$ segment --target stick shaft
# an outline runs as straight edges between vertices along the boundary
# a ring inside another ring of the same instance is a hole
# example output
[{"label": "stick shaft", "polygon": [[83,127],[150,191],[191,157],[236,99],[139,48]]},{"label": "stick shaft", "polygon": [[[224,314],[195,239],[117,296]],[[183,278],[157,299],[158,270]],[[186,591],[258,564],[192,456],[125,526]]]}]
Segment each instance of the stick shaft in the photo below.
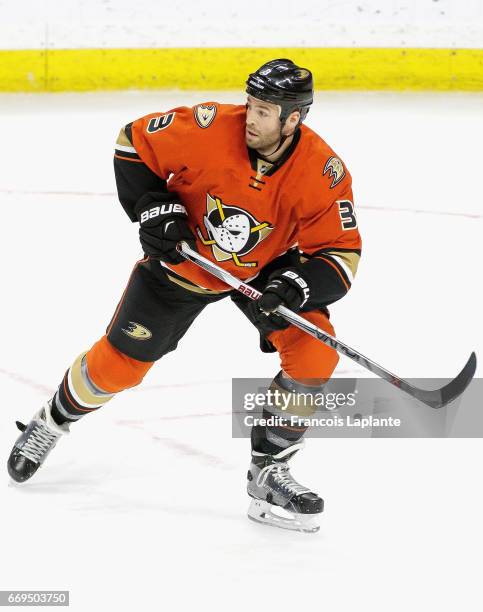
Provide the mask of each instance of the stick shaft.
[{"label": "stick shaft", "polygon": [[[281,305],[274,311],[287,321],[358,363],[367,369],[394,384],[394,379],[398,379],[397,376],[350,347],[336,338],[289,309]],[[262,294],[257,290],[190,248],[187,244],[183,242],[180,251],[185,257],[249,298],[256,301]]]}]

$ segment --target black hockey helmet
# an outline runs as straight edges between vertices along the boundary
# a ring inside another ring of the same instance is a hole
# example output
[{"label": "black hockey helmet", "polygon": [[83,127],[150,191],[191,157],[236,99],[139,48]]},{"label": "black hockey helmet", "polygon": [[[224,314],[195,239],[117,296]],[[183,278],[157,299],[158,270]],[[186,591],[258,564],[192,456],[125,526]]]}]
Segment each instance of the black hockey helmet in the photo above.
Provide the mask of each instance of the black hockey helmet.
[{"label": "black hockey helmet", "polygon": [[247,87],[246,93],[256,98],[281,106],[280,120],[283,125],[290,114],[294,111],[299,111],[301,115],[300,122],[304,120],[313,101],[313,79],[312,74],[308,69],[299,67],[292,61],[288,59],[275,59],[264,64],[255,72],[250,74],[246,83]]}]

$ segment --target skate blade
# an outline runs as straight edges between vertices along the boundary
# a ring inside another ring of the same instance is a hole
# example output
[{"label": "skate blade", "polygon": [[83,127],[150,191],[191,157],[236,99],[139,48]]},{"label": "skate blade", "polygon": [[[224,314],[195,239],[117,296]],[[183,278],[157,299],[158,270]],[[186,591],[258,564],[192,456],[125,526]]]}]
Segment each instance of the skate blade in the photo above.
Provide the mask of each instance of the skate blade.
[{"label": "skate blade", "polygon": [[319,531],[320,527],[317,520],[320,514],[304,514],[296,515],[281,508],[268,503],[266,501],[253,498],[248,510],[248,518],[258,523],[293,531],[305,533],[315,533]]}]

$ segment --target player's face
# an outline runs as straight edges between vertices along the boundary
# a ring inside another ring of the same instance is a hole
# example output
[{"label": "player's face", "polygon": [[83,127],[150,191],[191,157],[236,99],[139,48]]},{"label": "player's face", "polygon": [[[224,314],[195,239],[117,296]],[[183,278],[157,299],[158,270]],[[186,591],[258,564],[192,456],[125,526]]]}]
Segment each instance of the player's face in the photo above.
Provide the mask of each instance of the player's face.
[{"label": "player's face", "polygon": [[246,124],[246,143],[248,147],[258,150],[262,153],[266,150],[272,150],[280,142],[280,107],[274,104],[257,99],[249,95],[247,101]]}]

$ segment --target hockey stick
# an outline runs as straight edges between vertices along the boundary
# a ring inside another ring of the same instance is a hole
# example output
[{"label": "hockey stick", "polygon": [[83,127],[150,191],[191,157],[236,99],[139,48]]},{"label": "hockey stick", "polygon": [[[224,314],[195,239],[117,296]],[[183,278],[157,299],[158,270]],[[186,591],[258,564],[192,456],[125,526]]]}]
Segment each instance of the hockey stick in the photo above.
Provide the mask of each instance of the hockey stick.
[{"label": "hockey stick", "polygon": [[[473,378],[476,368],[476,354],[472,352],[467,362],[459,374],[455,378],[442,388],[434,390],[426,390],[415,387],[371,360],[284,306],[279,306],[275,311],[286,320],[367,369],[381,378],[432,408],[441,408],[462,394]],[[177,249],[184,257],[254,301],[262,295],[258,291],[190,248],[186,242],[180,242]]]}]

